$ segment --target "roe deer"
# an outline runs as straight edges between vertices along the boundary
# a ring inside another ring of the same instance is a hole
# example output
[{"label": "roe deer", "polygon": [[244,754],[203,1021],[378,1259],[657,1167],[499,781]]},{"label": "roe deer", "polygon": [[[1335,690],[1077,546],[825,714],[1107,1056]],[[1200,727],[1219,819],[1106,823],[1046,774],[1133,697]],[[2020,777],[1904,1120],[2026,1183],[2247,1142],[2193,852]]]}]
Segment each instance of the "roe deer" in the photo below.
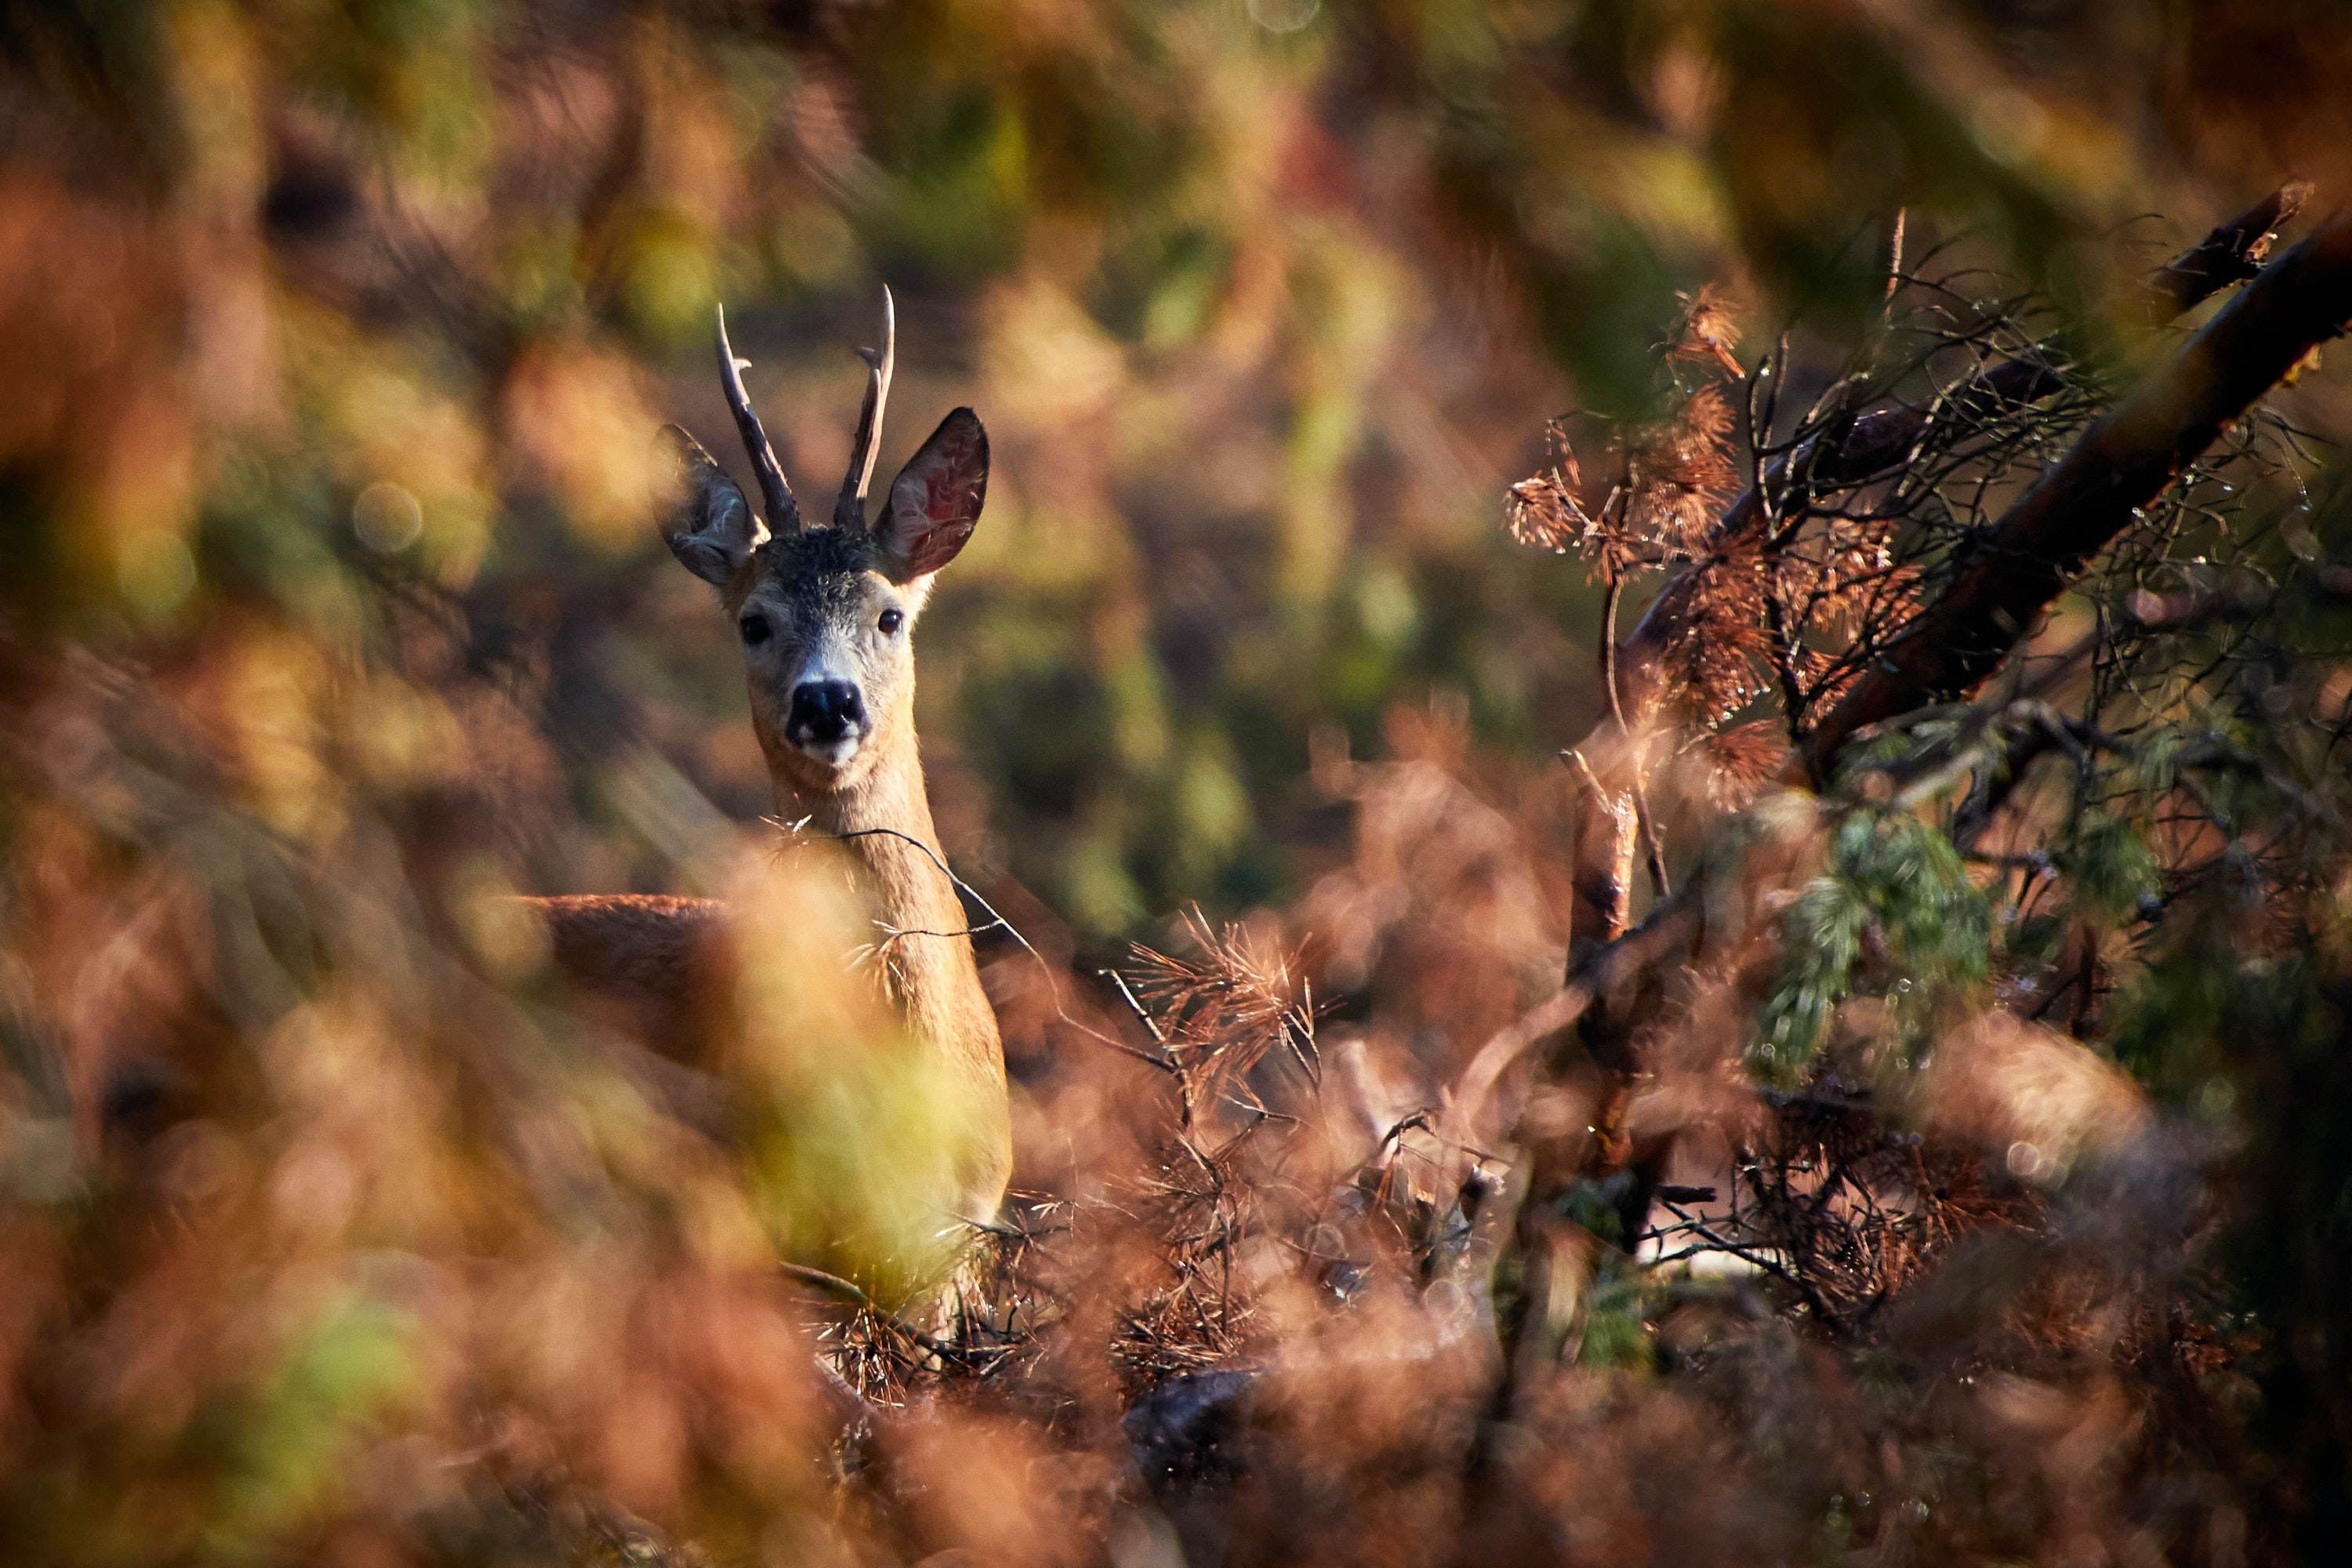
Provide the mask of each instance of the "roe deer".
[{"label": "roe deer", "polygon": [[[983,1129],[979,1145],[955,1171],[960,1218],[992,1220],[1011,1172],[1011,1138],[1005,1072],[996,1018],[979,979],[962,907],[939,847],[913,728],[911,634],[937,573],[963,547],[982,511],[990,461],[986,433],[969,406],[952,410],[892,482],[879,519],[869,525],[865,506],[893,369],[896,322],[887,289],[883,348],[859,351],[870,368],[850,462],[829,525],[805,522],[748,396],[719,311],[715,342],[723,388],[768,510],[764,524],[711,455],[679,427],[665,428],[683,468],[684,503],[661,531],[677,560],[714,587],[742,643],[753,728],[772,775],[778,816],[841,840],[858,864],[880,923],[907,939],[894,942],[896,989],[921,1048],[940,1053],[948,1078]],[[709,938],[722,911],[713,900],[669,897],[580,896],[530,900],[547,920],[557,965],[583,987],[632,1003],[647,1033],[691,1031]]]}]

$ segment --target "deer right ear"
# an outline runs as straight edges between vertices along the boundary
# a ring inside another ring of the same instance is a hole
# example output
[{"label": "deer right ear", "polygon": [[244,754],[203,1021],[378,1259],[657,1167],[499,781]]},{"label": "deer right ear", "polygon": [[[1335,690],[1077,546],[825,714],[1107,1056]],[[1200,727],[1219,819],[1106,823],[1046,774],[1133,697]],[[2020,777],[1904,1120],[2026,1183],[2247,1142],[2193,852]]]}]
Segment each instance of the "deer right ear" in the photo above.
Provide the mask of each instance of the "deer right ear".
[{"label": "deer right ear", "polygon": [[877,536],[892,564],[889,575],[903,583],[936,571],[958,554],[976,525],[984,501],[990,458],[986,432],[969,406],[952,410],[904,468],[892,485]]},{"label": "deer right ear", "polygon": [[663,429],[674,460],[669,521],[660,530],[672,552],[694,575],[722,588],[766,536],[766,529],[754,519],[743,493],[710,455],[687,432],[673,424]]}]

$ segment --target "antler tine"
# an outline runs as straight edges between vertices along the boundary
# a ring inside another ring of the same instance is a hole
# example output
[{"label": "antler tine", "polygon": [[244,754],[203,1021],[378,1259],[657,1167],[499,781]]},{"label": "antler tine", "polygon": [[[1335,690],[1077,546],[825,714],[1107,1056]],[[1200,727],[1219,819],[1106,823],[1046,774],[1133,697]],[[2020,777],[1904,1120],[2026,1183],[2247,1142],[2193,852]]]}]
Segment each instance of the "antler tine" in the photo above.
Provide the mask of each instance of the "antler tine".
[{"label": "antler tine", "polygon": [[859,349],[858,353],[869,366],[869,375],[849,465],[835,509],[835,521],[838,526],[865,527],[864,503],[878,451],[879,437],[895,363],[895,303],[887,284],[883,290],[883,343],[880,350]]},{"label": "antler tine", "polygon": [[726,331],[723,305],[717,308],[716,347],[724,393],[755,473],[767,510],[770,531],[778,534],[798,531],[802,525],[798,507],[762,426],[752,407],[740,373],[751,362],[735,357]]}]

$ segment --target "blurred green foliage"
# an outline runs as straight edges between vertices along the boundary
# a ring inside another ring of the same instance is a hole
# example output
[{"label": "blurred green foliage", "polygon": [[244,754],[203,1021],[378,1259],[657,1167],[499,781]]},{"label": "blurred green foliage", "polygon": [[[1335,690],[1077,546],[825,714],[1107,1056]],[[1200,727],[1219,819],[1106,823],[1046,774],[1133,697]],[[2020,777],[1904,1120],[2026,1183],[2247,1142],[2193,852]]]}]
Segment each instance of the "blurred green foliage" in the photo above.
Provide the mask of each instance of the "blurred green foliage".
[{"label": "blurred green foliage", "polygon": [[1781,969],[1759,1014],[1749,1063],[1766,1080],[1794,1088],[1809,1079],[1832,1014],[1850,994],[1869,938],[1884,944],[1874,962],[1888,973],[1886,997],[1906,1059],[1935,1035],[1932,1025],[1988,978],[1990,907],[1948,837],[1908,811],[1863,808],[1849,809],[1829,830],[1824,870],[1798,894],[1782,917]]}]

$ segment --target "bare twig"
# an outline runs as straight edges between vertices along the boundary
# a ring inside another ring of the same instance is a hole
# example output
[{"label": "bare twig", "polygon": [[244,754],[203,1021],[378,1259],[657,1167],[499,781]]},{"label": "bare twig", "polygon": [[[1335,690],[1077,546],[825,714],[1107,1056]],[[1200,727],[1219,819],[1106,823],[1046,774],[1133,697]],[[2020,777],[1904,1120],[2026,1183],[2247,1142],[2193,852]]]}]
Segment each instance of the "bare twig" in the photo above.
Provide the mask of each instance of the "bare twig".
[{"label": "bare twig", "polygon": [[[1105,1046],[1169,1074],[1176,1071],[1172,1062],[1105,1033],[1071,1016],[1064,1003],[1053,966],[1021,931],[992,907],[986,899],[957,874],[931,847],[914,836],[898,829],[880,826],[823,837],[839,843],[876,836],[899,839],[921,852],[962,897],[971,900],[989,918],[986,922],[960,932],[907,931],[889,933],[891,941],[903,936],[952,937],[976,935],[1000,930],[1011,937],[1037,965],[1054,1005],[1056,1021]],[[769,817],[767,821],[792,838],[803,836],[807,820],[790,823]]]},{"label": "bare twig", "polygon": [[2336,334],[2352,315],[2352,210],[2340,211],[2267,268],[2142,386],[2106,415],[1963,557],[1952,580],[1936,603],[1876,655],[1846,697],[1818,726],[1798,767],[1811,778],[1822,778],[1840,747],[1859,730],[1916,706],[1961,696],[1993,671],[2051,602],[2196,457],[2319,343]]}]

